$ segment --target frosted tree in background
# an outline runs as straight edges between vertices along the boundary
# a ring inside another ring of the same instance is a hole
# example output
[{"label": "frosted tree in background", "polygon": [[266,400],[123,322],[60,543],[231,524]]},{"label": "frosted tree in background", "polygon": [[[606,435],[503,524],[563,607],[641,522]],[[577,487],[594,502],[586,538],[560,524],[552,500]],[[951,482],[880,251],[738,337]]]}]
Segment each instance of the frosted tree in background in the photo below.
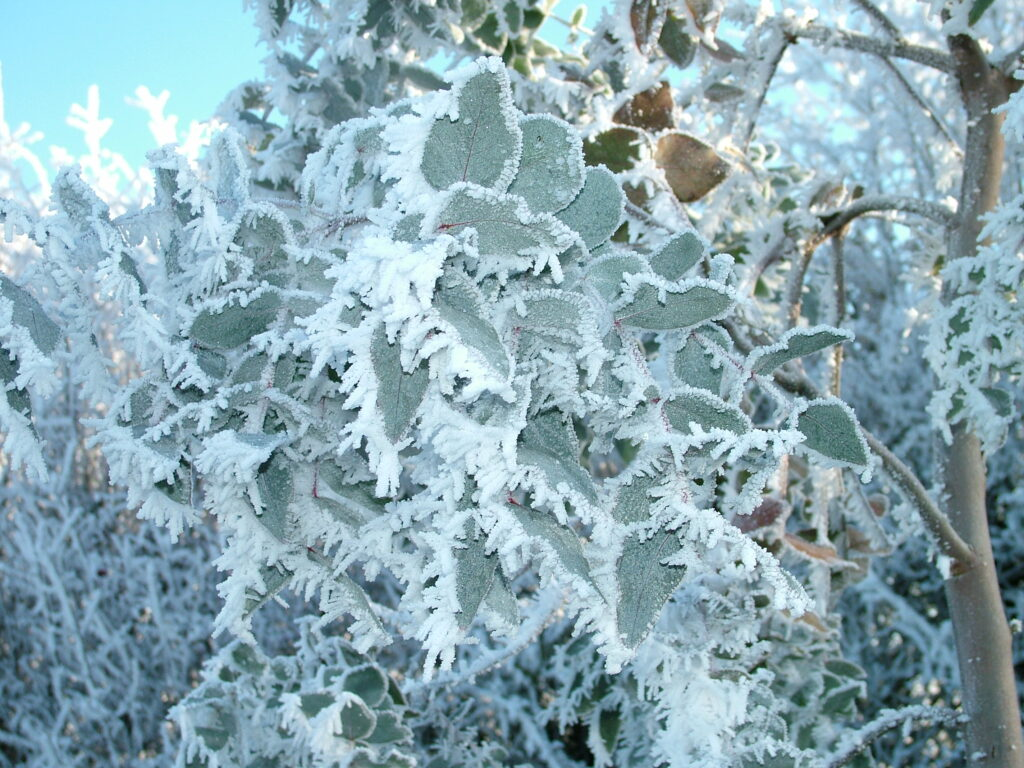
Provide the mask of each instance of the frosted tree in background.
[{"label": "frosted tree in background", "polygon": [[[221,108],[228,124],[198,164],[170,146],[150,154],[154,201],[122,214],[73,168],[53,179],[51,214],[15,190],[0,206],[8,240],[24,253],[0,298],[8,393],[0,412],[14,482],[44,487],[53,465],[40,405],[62,375],[82,402],[113,483],[127,490],[126,506],[174,534],[216,527],[222,604],[211,631],[219,639],[196,688],[171,710],[181,746],[125,758],[193,765],[492,766],[822,766],[954,759],[981,765],[1020,765],[1024,759],[1010,636],[986,514],[985,457],[990,458],[996,546],[1019,552],[1020,504],[1013,453],[1021,360],[1022,191],[1018,188],[1024,108],[1019,92],[1020,12],[984,3],[810,6],[621,2],[593,25],[530,3],[255,3],[269,78],[239,86]],[[906,650],[883,698],[864,684],[887,673],[875,634]],[[580,45],[556,50],[537,30],[561,21]],[[14,764],[33,737],[0,721]],[[949,622],[922,590],[943,579]],[[922,735],[909,746],[879,739],[893,727]],[[424,61],[457,64],[442,76]]]}]

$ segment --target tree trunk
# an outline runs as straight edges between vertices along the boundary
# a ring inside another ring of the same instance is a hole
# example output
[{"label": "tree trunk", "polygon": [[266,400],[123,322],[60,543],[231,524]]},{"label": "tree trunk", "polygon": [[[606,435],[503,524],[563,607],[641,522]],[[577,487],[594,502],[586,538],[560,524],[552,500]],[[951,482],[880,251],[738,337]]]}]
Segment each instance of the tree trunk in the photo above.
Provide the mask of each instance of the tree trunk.
[{"label": "tree trunk", "polygon": [[[1024,768],[1024,747],[1012,655],[1011,638],[996,575],[985,504],[986,468],[978,439],[961,424],[953,432],[953,443],[946,447],[942,468],[947,510],[955,530],[976,553],[971,562],[955,561],[945,587],[954,629],[965,711],[970,719],[966,726],[967,765],[988,768]],[[998,204],[1003,162],[1002,116],[992,114],[992,108],[1005,102],[1009,94],[1006,76],[990,65],[974,39],[962,35],[950,39],[968,123],[959,211],[961,221],[951,236],[949,259],[975,257],[983,216]]]}]

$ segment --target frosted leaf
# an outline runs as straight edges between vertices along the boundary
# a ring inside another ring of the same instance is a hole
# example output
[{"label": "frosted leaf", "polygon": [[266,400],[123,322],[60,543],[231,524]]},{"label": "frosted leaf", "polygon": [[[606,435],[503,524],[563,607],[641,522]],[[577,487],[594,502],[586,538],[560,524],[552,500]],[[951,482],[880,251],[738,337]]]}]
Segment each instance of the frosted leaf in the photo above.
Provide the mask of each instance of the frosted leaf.
[{"label": "frosted leaf", "polygon": [[30,294],[10,280],[6,275],[0,274],[0,296],[7,299],[12,303],[11,322],[15,325],[25,328],[39,351],[45,354],[53,352],[61,338],[60,328],[50,319],[41,306]]},{"label": "frosted leaf", "polygon": [[673,237],[650,256],[650,264],[654,272],[669,281],[675,281],[681,278],[683,274],[697,264],[704,255],[704,247],[698,236],[692,232],[684,232]]},{"label": "frosted leaf", "polygon": [[525,310],[525,314],[518,317],[514,321],[519,327],[569,343],[580,344],[581,339],[594,336],[597,324],[588,302],[578,294],[552,289],[529,292],[516,299],[517,304]]},{"label": "frosted leaf", "polygon": [[421,168],[428,183],[436,189],[443,190],[458,182],[470,182],[503,192],[511,180],[521,148],[521,134],[506,72],[501,69],[480,72],[461,85],[453,94],[458,104],[457,118],[444,116],[434,121],[423,149]]},{"label": "frosted leaf", "polygon": [[382,703],[387,693],[388,680],[379,668],[372,666],[366,666],[361,668],[354,669],[347,672],[342,685],[343,690],[355,694],[369,706],[375,708]]},{"label": "frosted leaf", "polygon": [[619,600],[616,607],[618,626],[626,645],[631,648],[637,647],[653,627],[665,604],[679,586],[687,571],[681,566],[662,564],[664,560],[680,552],[681,545],[675,532],[659,531],[646,540],[636,533],[626,539],[616,569],[619,586]]},{"label": "frosted leaf", "polygon": [[672,427],[686,435],[691,434],[690,422],[697,423],[704,431],[724,430],[741,436],[752,428],[749,419],[739,408],[726,402],[717,396],[702,390],[690,390],[675,395],[664,403],[664,411]]},{"label": "frosted leaf", "polygon": [[529,536],[539,541],[554,554],[563,568],[570,574],[592,583],[589,564],[584,554],[582,546],[576,534],[558,523],[552,515],[521,505],[510,505],[509,509]]},{"label": "frosted leaf", "polygon": [[725,287],[708,282],[701,282],[672,290],[666,290],[664,303],[659,300],[659,287],[645,283],[640,284],[630,300],[626,301],[615,313],[615,317],[622,325],[650,330],[664,330],[686,328],[723,316],[733,307],[734,299],[731,291]]},{"label": "frosted leaf", "polygon": [[584,184],[584,170],[581,139],[576,131],[568,124],[547,115],[531,115],[521,119],[523,150],[518,172],[509,189],[509,193],[524,197],[533,212],[549,211],[554,212],[563,209],[578,195]]},{"label": "frosted leaf", "polygon": [[604,165],[610,170],[616,173],[627,171],[640,159],[640,146],[642,141],[640,132],[632,128],[620,127],[614,127],[586,141],[584,145],[584,151],[587,164],[593,166]]},{"label": "frosted leaf", "polygon": [[216,310],[202,310],[191,325],[189,335],[196,344],[209,349],[229,350],[242,345],[266,330],[276,317],[281,301],[277,293],[265,292],[244,306],[235,304]]},{"label": "frosted leaf", "polygon": [[262,509],[259,515],[260,522],[278,541],[285,541],[287,535],[289,518],[288,513],[293,494],[292,469],[286,459],[279,454],[275,454],[268,463],[261,467],[257,479]]},{"label": "frosted leaf", "polygon": [[797,427],[805,436],[804,447],[832,460],[864,468],[868,462],[867,446],[849,406],[834,398],[828,399],[812,401],[798,416]]},{"label": "frosted leaf", "polygon": [[755,374],[767,374],[786,362],[821,350],[833,345],[851,340],[853,336],[849,332],[824,326],[814,328],[790,330],[775,344],[754,350],[747,364]]},{"label": "frosted leaf", "polygon": [[31,402],[27,391],[23,388],[18,388],[15,384],[15,380],[18,374],[18,363],[0,346],[0,382],[6,389],[6,398],[11,409],[16,413],[31,416]]},{"label": "frosted leaf", "polygon": [[373,492],[375,484],[371,481],[350,482],[346,480],[343,473],[336,465],[329,463],[321,463],[317,468],[318,495],[323,499],[333,501],[347,510],[347,517],[360,523],[375,519],[385,514],[386,500],[375,496]]},{"label": "frosted leaf", "polygon": [[273,566],[264,566],[260,568],[260,575],[264,585],[264,589],[261,593],[252,590],[248,591],[242,618],[249,618],[258,610],[286,587],[294,574],[279,565]]},{"label": "frosted leaf", "polygon": [[713,354],[706,350],[696,338],[689,338],[674,354],[672,358],[671,370],[674,378],[680,384],[698,389],[707,390],[715,394],[720,394],[724,370],[721,365],[717,365]]},{"label": "frosted leaf", "polygon": [[549,214],[532,214],[519,197],[488,192],[478,187],[464,185],[454,189],[439,217],[436,228],[440,232],[456,235],[471,227],[477,232],[476,248],[480,256],[493,257],[538,256],[551,258],[570,244],[568,232]]},{"label": "frosted leaf", "polygon": [[597,494],[592,478],[580,464],[576,437],[572,427],[556,409],[538,414],[529,420],[521,436],[521,442],[517,455],[519,463],[534,467],[540,471],[551,488],[557,490],[560,485],[564,484],[596,506],[598,502]]},{"label": "frosted leaf", "polygon": [[584,185],[578,196],[563,210],[557,214],[557,218],[578,233],[589,250],[607,241],[618,228],[622,218],[625,202],[625,198],[613,174],[606,167],[588,167]]},{"label": "frosted leaf", "polygon": [[476,524],[470,519],[467,524],[466,531],[465,547],[454,551],[456,563],[456,593],[460,609],[457,618],[460,629],[465,630],[470,627],[477,612],[492,586],[498,566],[498,553],[487,554],[485,550],[486,537],[476,530]]},{"label": "frosted leaf", "polygon": [[594,288],[605,301],[611,303],[621,294],[623,280],[626,274],[635,274],[644,271],[644,262],[638,255],[624,251],[613,251],[594,260],[587,265],[584,280],[589,285]]},{"label": "frosted leaf", "polygon": [[668,184],[677,198],[684,203],[694,202],[705,196],[728,176],[729,166],[711,146],[688,134],[674,132],[665,134],[659,138],[654,155],[655,162],[663,171]]},{"label": "frosted leaf", "polygon": [[478,352],[484,361],[503,378],[508,377],[510,370],[509,357],[494,326],[482,316],[482,310],[472,290],[462,281],[449,279],[439,290],[435,298],[434,305],[443,321],[453,327],[463,344]]},{"label": "frosted leaf", "polygon": [[628,525],[636,523],[645,523],[651,519],[651,500],[650,491],[655,484],[654,478],[647,475],[637,475],[631,479],[629,483],[621,486],[618,491],[613,507],[612,514],[615,520],[624,525]]},{"label": "frosted leaf", "polygon": [[404,369],[401,359],[402,348],[400,342],[389,343],[383,322],[373,333],[370,350],[373,367],[377,382],[377,406],[383,416],[385,432],[390,440],[397,441],[413,420],[425,393],[428,382],[428,373],[425,361],[421,361],[411,372]]},{"label": "frosted leaf", "polygon": [[517,599],[507,580],[498,568],[484,602],[486,608],[496,616],[500,622],[501,628],[507,631],[513,631],[521,622],[521,616]]}]

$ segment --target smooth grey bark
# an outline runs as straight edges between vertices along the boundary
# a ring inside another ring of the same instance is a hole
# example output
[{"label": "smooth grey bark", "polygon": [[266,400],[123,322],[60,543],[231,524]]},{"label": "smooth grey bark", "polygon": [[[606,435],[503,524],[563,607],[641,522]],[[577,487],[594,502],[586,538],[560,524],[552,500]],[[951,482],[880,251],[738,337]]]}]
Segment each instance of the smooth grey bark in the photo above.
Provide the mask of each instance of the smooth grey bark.
[{"label": "smooth grey bark", "polygon": [[[957,426],[941,460],[947,514],[958,535],[974,550],[971,559],[955,559],[945,589],[953,624],[966,714],[970,719],[965,727],[967,765],[989,768],[1024,768],[1024,745],[1012,658],[1011,637],[998,584],[989,533],[985,500],[986,468],[979,441],[963,424]],[[1004,154],[1001,117],[991,111],[1006,101],[1013,85],[1004,73],[990,63],[974,39],[961,35],[949,39],[968,121],[958,226],[952,230],[949,245],[949,258],[975,258],[984,215],[998,204]]]}]

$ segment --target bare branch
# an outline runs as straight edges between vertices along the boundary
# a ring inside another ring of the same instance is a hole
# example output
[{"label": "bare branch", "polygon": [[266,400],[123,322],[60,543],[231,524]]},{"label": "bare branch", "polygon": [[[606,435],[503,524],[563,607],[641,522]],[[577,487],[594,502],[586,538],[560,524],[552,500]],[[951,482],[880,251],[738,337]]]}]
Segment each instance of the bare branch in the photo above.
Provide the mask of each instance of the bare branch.
[{"label": "bare branch", "polygon": [[810,40],[826,46],[832,46],[859,51],[882,57],[893,57],[909,60],[951,74],[956,70],[952,56],[938,49],[913,44],[898,40],[883,40],[859,33],[811,24],[801,27],[794,26],[788,31],[795,37]]},{"label": "bare branch", "polygon": [[870,0],[854,0],[855,3],[863,10],[895,41],[903,42],[904,38],[901,32],[897,26],[875,3]]},{"label": "bare branch", "polygon": [[[916,507],[925,525],[942,553],[959,562],[962,568],[969,569],[976,561],[976,555],[955,530],[946,514],[938,507],[914,472],[889,450],[882,441],[862,426],[862,431],[870,448],[880,459],[885,471],[901,490],[906,499]],[[821,393],[806,376],[778,369],[773,375],[775,383],[788,392],[813,400],[821,397]],[[730,321],[721,321],[739,350],[748,355],[754,346]]]},{"label": "bare branch", "polygon": [[939,117],[931,106],[889,57],[883,57],[883,61],[896,77],[898,81],[941,133],[957,151],[959,155],[963,156],[963,149],[947,124]]},{"label": "bare branch", "polygon": [[826,768],[839,768],[847,763],[866,748],[881,735],[907,721],[930,721],[956,727],[963,721],[965,716],[947,708],[913,705],[897,709],[883,709],[876,719],[859,729],[844,736],[837,751],[825,763]]},{"label": "bare branch", "polygon": [[758,117],[778,67],[791,41],[789,37],[781,33],[774,49],[767,58],[767,65],[764,69],[764,75],[756,102],[751,109],[744,132],[743,147],[747,148],[751,142]]},{"label": "bare branch", "polygon": [[1005,56],[997,65],[1004,75],[1012,76],[1016,70],[1024,66],[1024,42],[1023,42]]},{"label": "bare branch", "polygon": [[904,212],[924,217],[944,226],[948,227],[957,223],[957,214],[945,205],[916,198],[891,195],[871,195],[859,198],[842,210],[832,214],[825,222],[825,227],[821,234],[822,241],[843,229],[848,224],[856,218],[866,213],[884,211]]}]

